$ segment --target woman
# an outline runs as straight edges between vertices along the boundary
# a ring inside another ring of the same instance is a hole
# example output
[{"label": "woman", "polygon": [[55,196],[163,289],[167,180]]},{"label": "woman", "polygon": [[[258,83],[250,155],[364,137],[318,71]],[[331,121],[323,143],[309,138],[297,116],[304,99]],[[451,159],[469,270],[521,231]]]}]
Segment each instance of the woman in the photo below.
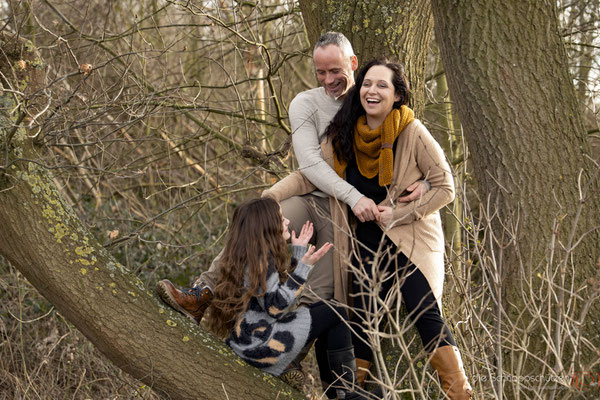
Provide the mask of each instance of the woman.
[{"label": "woman", "polygon": [[[380,59],[369,62],[357,75],[356,85],[347,95],[341,108],[326,131],[329,139],[321,148],[338,174],[379,205],[380,216],[376,221],[374,214],[357,223],[352,232],[348,229],[347,210],[333,199],[331,207],[333,223],[338,227],[334,241],[338,252],[334,268],[339,272],[336,276],[335,299],[344,302],[348,301],[348,279],[351,279],[355,311],[352,321],[360,325],[370,309],[369,301],[360,294],[366,292],[360,283],[365,282],[354,274],[349,277],[345,264],[349,262],[362,269],[370,277],[383,270],[397,276],[409,316],[413,319],[425,347],[431,354],[431,365],[437,370],[443,388],[451,399],[469,399],[471,392],[455,342],[441,315],[441,300],[444,270],[444,243],[439,210],[454,199],[454,190],[451,172],[439,145],[406,105],[409,99],[408,83],[401,65]],[[265,193],[279,200],[286,196],[299,194],[292,189],[310,190],[310,184],[295,173]],[[355,329],[358,335],[353,338],[357,363],[364,376],[370,365],[372,353],[362,329]],[[405,204],[396,201],[412,183],[425,177],[432,188],[418,200]],[[347,240],[351,234],[358,244],[354,257],[348,259],[350,245]],[[391,287],[394,279],[386,279],[378,296],[383,299]],[[375,266],[371,262],[375,253],[382,255]]]}]

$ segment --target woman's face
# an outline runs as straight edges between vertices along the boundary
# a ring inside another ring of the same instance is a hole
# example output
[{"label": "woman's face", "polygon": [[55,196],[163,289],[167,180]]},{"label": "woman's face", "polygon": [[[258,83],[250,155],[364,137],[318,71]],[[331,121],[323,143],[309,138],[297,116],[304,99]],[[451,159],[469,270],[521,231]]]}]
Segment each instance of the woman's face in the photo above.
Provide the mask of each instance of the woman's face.
[{"label": "woman's face", "polygon": [[400,96],[396,94],[392,83],[393,71],[387,67],[382,65],[375,65],[368,70],[366,74],[360,90],[360,97],[361,103],[366,113],[368,123],[371,129],[374,121],[378,127],[392,110],[394,102],[399,100]]},{"label": "woman's face", "polygon": [[291,235],[289,231],[289,225],[290,221],[282,215],[281,209],[280,208],[280,213],[282,220],[283,238],[286,242],[291,236]]}]

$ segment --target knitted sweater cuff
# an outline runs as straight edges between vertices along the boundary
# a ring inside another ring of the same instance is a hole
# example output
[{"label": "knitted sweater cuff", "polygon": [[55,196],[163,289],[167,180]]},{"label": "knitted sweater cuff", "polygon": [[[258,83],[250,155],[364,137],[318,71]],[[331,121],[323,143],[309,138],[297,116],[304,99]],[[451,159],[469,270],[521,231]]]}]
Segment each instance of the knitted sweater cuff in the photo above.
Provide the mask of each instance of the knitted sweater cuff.
[{"label": "knitted sweater cuff", "polygon": [[295,275],[305,280],[306,280],[309,273],[312,269],[312,266],[303,263],[299,263],[294,270],[294,275]]},{"label": "knitted sweater cuff", "polygon": [[306,246],[296,245],[292,245],[292,257],[298,261],[299,264],[300,262],[300,261],[304,255],[307,251],[307,247]]},{"label": "knitted sweater cuff", "polygon": [[354,190],[351,194],[347,203],[350,207],[352,210],[354,207],[363,196],[364,195],[357,190],[355,188]]},{"label": "knitted sweater cuff", "polygon": [[294,274],[304,279],[306,279],[309,273],[312,268],[312,266],[305,264],[300,261],[306,252],[308,247],[304,246],[292,245],[292,251],[293,257],[299,262],[294,270]]}]

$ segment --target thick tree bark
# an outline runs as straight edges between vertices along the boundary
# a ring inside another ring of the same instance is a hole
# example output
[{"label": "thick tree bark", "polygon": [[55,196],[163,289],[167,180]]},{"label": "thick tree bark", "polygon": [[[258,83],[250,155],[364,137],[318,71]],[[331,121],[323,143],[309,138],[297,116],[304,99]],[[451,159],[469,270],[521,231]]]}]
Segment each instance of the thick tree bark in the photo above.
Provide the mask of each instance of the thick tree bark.
[{"label": "thick tree bark", "polygon": [[418,116],[422,115],[424,104],[425,70],[426,56],[431,38],[432,28],[431,6],[428,0],[367,0],[358,2],[349,0],[340,1],[328,0],[300,0],[299,2],[311,46],[317,41],[320,35],[328,31],[337,31],[343,33],[351,42],[361,65],[373,58],[383,56],[400,61],[405,65],[408,78],[412,89],[413,99],[411,104]]},{"label": "thick tree bark", "polygon": [[[454,165],[461,162],[464,157],[464,153],[461,138],[455,131],[455,122],[452,113],[451,99],[448,93],[448,89],[446,76],[443,71],[438,71],[439,75],[436,79],[436,95],[440,104],[436,105],[435,110],[437,114],[437,119],[441,133],[441,138],[440,143],[449,160],[450,165]],[[457,197],[442,216],[445,239],[451,242],[453,254],[448,256],[451,262],[455,260],[461,253],[463,244],[462,239],[462,198]],[[464,178],[464,174],[458,171],[454,178],[456,188],[460,187],[461,182]]]},{"label": "thick tree bark", "polygon": [[[501,295],[508,313],[521,312],[524,270],[534,276],[548,265],[564,277],[557,296],[571,297],[569,280],[574,276],[574,289],[583,288],[579,305],[594,298],[598,285],[598,280],[584,281],[597,273],[600,204],[597,200],[598,185],[598,170],[590,160],[590,148],[585,133],[558,26],[556,2],[531,0],[514,2],[479,0],[444,1],[432,0],[435,27],[452,97],[456,105],[470,149],[480,196],[489,206],[488,213],[494,217],[494,234],[497,241],[491,247],[495,255],[501,254]],[[589,325],[590,337],[598,347],[597,327]],[[597,315],[598,305],[596,300],[590,315]],[[572,262],[575,274],[569,274]],[[578,311],[572,318],[581,318]]]},{"label": "thick tree bark", "polygon": [[[35,287],[109,359],[117,366],[169,398],[228,399],[299,399],[304,397],[276,378],[245,364],[222,342],[161,303],[139,280],[116,261],[91,235],[60,194],[49,171],[40,164],[39,149],[34,148],[24,129],[8,114],[21,99],[7,92],[2,95],[0,142],[2,153],[0,178],[0,254],[12,263]],[[4,76],[18,78],[28,74],[30,83],[40,83],[42,72],[39,68],[39,58],[30,44],[2,36],[3,58],[0,65]],[[25,93],[34,93],[37,88],[29,86]],[[5,88],[11,82],[3,81]]]}]

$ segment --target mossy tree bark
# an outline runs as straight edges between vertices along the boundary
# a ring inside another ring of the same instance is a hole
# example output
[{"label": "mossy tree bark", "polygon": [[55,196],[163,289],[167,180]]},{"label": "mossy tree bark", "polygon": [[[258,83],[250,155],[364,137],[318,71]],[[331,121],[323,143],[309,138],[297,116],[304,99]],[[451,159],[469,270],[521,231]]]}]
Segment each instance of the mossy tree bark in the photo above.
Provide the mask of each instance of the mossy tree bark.
[{"label": "mossy tree bark", "polygon": [[[493,237],[488,243],[499,261],[499,287],[505,309],[512,317],[522,313],[523,297],[530,283],[542,282],[540,278],[554,280],[557,285],[558,310],[576,296],[569,290],[573,278],[573,290],[579,290],[578,306],[592,301],[598,290],[597,270],[599,233],[598,170],[590,158],[590,148],[586,137],[572,80],[569,75],[566,53],[559,32],[556,3],[548,0],[509,2],[481,0],[449,1],[432,0],[436,33],[452,97],[463,125],[476,175],[479,195],[487,203],[489,216],[494,218]],[[590,336],[598,348],[598,324],[589,324]],[[591,315],[598,315],[598,301],[592,305]],[[579,320],[581,308],[575,307],[572,317]],[[558,314],[553,322],[561,324]],[[523,271],[532,279],[529,283]],[[545,271],[553,271],[548,277]]]},{"label": "mossy tree bark", "polygon": [[[462,144],[462,137],[455,128],[455,124],[450,97],[448,90],[446,75],[443,71],[438,71],[436,81],[436,96],[439,104],[434,107],[437,114],[437,121],[441,134],[440,144],[445,152],[451,165],[454,167],[464,159],[464,150]],[[452,262],[461,254],[463,244],[462,235],[462,223],[463,219],[462,212],[462,199],[457,197],[446,212],[442,214],[442,218],[445,238],[450,241],[453,254],[449,257]],[[455,185],[458,188],[465,175],[460,170],[455,170],[456,173],[454,177]]]},{"label": "mossy tree bark", "polygon": [[418,116],[422,116],[424,106],[425,70],[426,56],[430,41],[433,26],[429,0],[367,0],[358,2],[347,0],[342,1],[326,0],[300,0],[299,2],[310,43],[314,46],[320,35],[328,31],[337,31],[343,33],[351,42],[361,65],[375,57],[385,56],[402,62],[405,66],[412,90],[413,97],[411,105]]},{"label": "mossy tree bark", "polygon": [[[15,110],[22,114],[32,98],[27,97],[36,93],[43,81],[43,70],[37,54],[29,42],[1,35],[2,58],[1,66],[3,76],[30,84],[19,87],[25,97],[6,92],[2,93],[0,143],[1,152],[0,172],[0,254],[15,266],[33,285],[44,296],[110,360],[117,366],[169,398],[232,399],[302,399],[302,395],[274,377],[246,365],[224,344],[163,304],[145,288],[141,281],[117,262],[91,235],[60,194],[49,171],[43,165],[43,150],[35,146],[20,123],[28,118],[15,118],[9,113]],[[9,81],[3,80],[3,87],[17,87]]]}]

